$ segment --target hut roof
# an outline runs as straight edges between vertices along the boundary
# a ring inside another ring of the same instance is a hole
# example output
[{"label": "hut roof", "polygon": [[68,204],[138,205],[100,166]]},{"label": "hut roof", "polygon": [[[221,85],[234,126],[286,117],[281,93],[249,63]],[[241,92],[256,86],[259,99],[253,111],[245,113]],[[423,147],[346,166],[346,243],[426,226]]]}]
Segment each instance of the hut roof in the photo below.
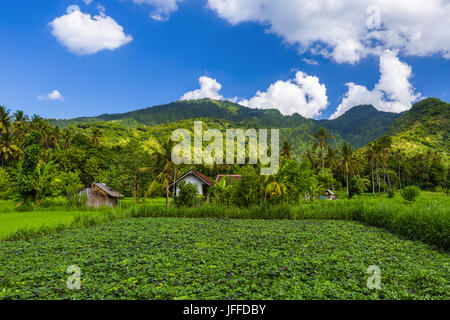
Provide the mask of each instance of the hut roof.
[{"label": "hut roof", "polygon": [[219,182],[224,178],[228,178],[236,180],[239,180],[241,177],[242,176],[237,174],[231,175],[227,175],[221,174],[223,175],[219,175],[216,177],[216,181]]},{"label": "hut roof", "polygon": [[124,197],[123,195],[118,192],[111,190],[106,184],[102,183],[93,183],[91,184],[97,187],[106,193],[110,196],[114,198],[120,198]]},{"label": "hut roof", "polygon": [[191,174],[195,176],[203,182],[208,185],[212,187],[214,185],[210,179],[205,175],[204,174],[193,170],[190,170],[181,176],[173,183],[169,185],[169,187],[173,186],[174,183],[176,183],[175,184],[182,180],[186,177]]}]

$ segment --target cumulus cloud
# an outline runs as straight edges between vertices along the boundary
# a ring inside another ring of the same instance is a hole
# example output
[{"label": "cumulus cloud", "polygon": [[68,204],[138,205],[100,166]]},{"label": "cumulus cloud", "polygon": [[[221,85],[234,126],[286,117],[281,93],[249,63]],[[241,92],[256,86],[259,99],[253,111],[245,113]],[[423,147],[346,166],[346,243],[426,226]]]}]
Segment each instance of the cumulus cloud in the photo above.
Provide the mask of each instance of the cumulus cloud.
[{"label": "cumulus cloud", "polygon": [[356,105],[369,104],[373,105],[377,109],[382,111],[399,113],[410,109],[413,102],[420,98],[421,94],[415,92],[410,80],[412,76],[412,70],[410,66],[399,59],[394,51],[386,50],[380,58],[380,77],[379,81],[375,86],[373,90],[369,90],[364,86],[353,83],[347,83],[348,90],[336,111],[329,119],[333,119],[338,117]]},{"label": "cumulus cloud", "polygon": [[318,77],[310,76],[300,71],[298,71],[294,79],[286,81],[278,81],[273,84],[264,92],[258,91],[254,97],[248,100],[247,99],[239,101],[239,104],[252,108],[273,109],[278,109],[283,115],[290,115],[297,113],[308,118],[313,118],[319,116],[322,110],[326,109],[328,105],[328,98],[326,92],[326,86],[320,82]]},{"label": "cumulus cloud", "polygon": [[149,5],[155,9],[151,12],[150,17],[155,20],[160,21],[164,21],[168,19],[171,13],[177,10],[178,8],[178,2],[184,1],[182,0],[130,0],[133,2],[140,5],[141,4],[145,4]]},{"label": "cumulus cloud", "polygon": [[222,89],[222,85],[215,79],[210,78],[206,76],[203,76],[199,78],[200,89],[199,89],[185,93],[180,100],[196,100],[206,98],[217,100],[224,100],[224,97],[218,92]]},{"label": "cumulus cloud", "polygon": [[208,0],[208,7],[216,12],[221,17],[234,25],[244,22],[255,22],[267,26],[269,31],[280,36],[288,43],[298,45],[300,52],[308,50],[333,59],[339,63],[355,63],[369,54],[382,54],[385,49],[392,49],[397,50],[406,55],[423,56],[438,54],[450,60],[450,18],[450,2],[446,0],[346,0],[339,1],[331,0],[279,0],[275,1],[265,0]]},{"label": "cumulus cloud", "polygon": [[89,14],[81,12],[79,6],[70,6],[66,14],[53,20],[50,24],[52,29],[52,33],[61,44],[68,48],[71,52],[82,55],[87,55],[94,54],[102,50],[113,50],[127,44],[133,40],[132,36],[124,34],[123,27],[110,17],[105,15],[102,10],[99,15],[93,16]]},{"label": "cumulus cloud", "polygon": [[222,85],[215,79],[205,76],[199,78],[200,89],[199,89],[185,93],[181,98],[181,100],[197,100],[207,98],[215,100],[224,100],[233,102],[237,103],[238,99],[237,97],[230,98],[226,98],[218,92],[222,89]]},{"label": "cumulus cloud", "polygon": [[37,100],[56,100],[63,101],[64,99],[61,93],[57,90],[54,90],[50,93],[42,96],[38,96]]}]

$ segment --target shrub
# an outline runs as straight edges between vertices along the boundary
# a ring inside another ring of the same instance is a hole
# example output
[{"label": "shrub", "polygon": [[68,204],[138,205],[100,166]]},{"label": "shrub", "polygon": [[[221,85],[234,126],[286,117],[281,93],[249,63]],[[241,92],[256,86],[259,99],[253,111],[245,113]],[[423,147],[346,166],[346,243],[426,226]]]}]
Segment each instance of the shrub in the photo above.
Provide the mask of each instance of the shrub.
[{"label": "shrub", "polygon": [[182,182],[178,184],[178,188],[179,190],[178,194],[175,199],[175,205],[179,207],[191,207],[195,206],[201,202],[202,196],[198,194],[198,192],[197,187],[193,184],[182,181]]},{"label": "shrub", "polygon": [[348,197],[351,198],[355,196],[356,195],[360,195],[362,194],[364,189],[362,179],[361,179],[357,177],[352,177],[349,182],[349,193]]},{"label": "shrub", "polygon": [[13,193],[14,191],[12,187],[11,188],[12,184],[11,178],[9,174],[5,169],[1,168],[0,169],[0,200],[5,200],[9,198]]},{"label": "shrub", "polygon": [[389,188],[388,191],[387,195],[389,199],[390,198],[394,198],[395,194],[395,190],[393,188]]},{"label": "shrub", "polygon": [[416,200],[416,199],[420,194],[420,188],[416,186],[409,186],[404,188],[403,188],[401,192],[401,196],[406,200],[411,202]]}]

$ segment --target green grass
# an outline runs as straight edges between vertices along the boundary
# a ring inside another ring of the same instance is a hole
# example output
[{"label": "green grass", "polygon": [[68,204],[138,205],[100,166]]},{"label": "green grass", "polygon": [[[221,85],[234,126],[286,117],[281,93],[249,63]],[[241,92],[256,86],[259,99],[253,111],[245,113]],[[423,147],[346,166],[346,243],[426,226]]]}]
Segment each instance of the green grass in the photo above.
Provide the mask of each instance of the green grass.
[{"label": "green grass", "polygon": [[215,218],[252,219],[289,219],[294,220],[317,219],[358,221],[370,225],[384,228],[392,232],[435,245],[448,251],[450,247],[450,197],[444,194],[428,193],[423,193],[415,203],[409,203],[403,200],[398,194],[393,199],[365,194],[361,197],[348,200],[306,202],[302,201],[297,205],[288,205],[242,208],[217,207],[210,204],[195,208],[165,208],[165,199],[148,199],[145,205],[135,204],[129,199],[122,201],[120,208],[92,210],[84,212],[68,211],[43,212],[38,214],[41,210],[30,212],[37,213],[36,218],[28,212],[19,212],[0,213],[0,225],[4,225],[0,232],[0,240],[10,240],[25,239],[38,235],[47,234],[65,229],[87,227],[114,220],[129,217],[164,217]]},{"label": "green grass", "polygon": [[[123,219],[89,228],[65,231],[25,241],[0,242],[0,298],[7,299],[449,299],[450,281],[448,275],[450,257],[447,253],[433,249],[423,243],[404,239],[381,229],[347,221],[313,220],[233,220],[227,219],[144,218],[140,219]],[[81,291],[66,289],[67,267],[77,265],[81,270]],[[367,267],[377,264],[381,270],[381,291],[367,288]]]}]

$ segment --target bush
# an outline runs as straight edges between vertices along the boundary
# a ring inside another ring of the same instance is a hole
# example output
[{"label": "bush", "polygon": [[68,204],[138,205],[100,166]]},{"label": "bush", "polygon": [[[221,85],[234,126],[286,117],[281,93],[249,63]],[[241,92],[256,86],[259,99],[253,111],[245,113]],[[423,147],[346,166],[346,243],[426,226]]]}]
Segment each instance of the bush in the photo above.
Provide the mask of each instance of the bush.
[{"label": "bush", "polygon": [[192,207],[198,205],[202,199],[202,195],[198,194],[198,190],[196,186],[193,184],[182,181],[182,182],[177,185],[179,186],[177,186],[179,190],[178,194],[175,199],[175,205],[179,207]]},{"label": "bush", "polygon": [[9,174],[5,169],[1,168],[0,169],[0,200],[5,200],[10,198],[14,191],[12,187],[12,183],[11,178]]},{"label": "bush", "polygon": [[362,179],[361,179],[357,177],[352,177],[349,182],[349,193],[348,197],[351,198],[355,196],[356,195],[361,195],[363,192],[364,188]]},{"label": "bush", "polygon": [[420,194],[420,188],[416,186],[410,186],[403,188],[401,192],[401,195],[405,200],[410,201],[412,202],[416,200],[416,199]]},{"label": "bush", "polygon": [[393,188],[389,188],[387,194],[388,198],[394,198],[395,194],[395,190]]}]

